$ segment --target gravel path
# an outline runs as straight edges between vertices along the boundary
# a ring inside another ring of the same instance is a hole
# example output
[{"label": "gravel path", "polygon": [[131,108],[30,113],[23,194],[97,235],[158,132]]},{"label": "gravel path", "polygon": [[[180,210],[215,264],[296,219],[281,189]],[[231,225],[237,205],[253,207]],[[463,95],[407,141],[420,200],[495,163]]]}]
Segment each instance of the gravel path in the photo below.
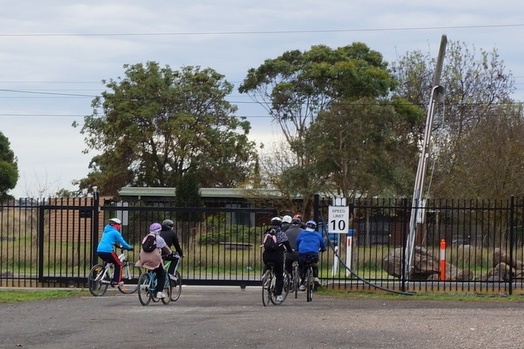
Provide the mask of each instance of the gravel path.
[{"label": "gravel path", "polygon": [[103,297],[88,297],[4,304],[0,305],[0,348],[197,348],[301,348],[423,348],[427,349],[466,348],[524,348],[522,341],[522,322],[524,318],[524,302],[507,302],[421,301],[408,297],[397,300],[345,300],[316,295],[312,303],[307,303],[303,292],[295,300],[291,294],[283,305],[262,307],[260,288],[252,287],[242,290],[237,287],[208,287],[186,286],[179,301],[167,305],[152,303],[146,308],[139,303],[137,295],[124,295],[112,290]]}]

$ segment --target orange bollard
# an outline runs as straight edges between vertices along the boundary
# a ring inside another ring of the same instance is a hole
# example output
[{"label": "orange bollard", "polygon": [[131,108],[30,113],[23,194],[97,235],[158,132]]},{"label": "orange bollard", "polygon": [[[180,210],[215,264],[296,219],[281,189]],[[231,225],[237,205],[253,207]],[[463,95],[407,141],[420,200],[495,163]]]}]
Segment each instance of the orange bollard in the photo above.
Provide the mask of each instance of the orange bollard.
[{"label": "orange bollard", "polygon": [[440,280],[443,281],[446,279],[446,260],[445,255],[446,243],[444,239],[442,239],[440,243]]}]

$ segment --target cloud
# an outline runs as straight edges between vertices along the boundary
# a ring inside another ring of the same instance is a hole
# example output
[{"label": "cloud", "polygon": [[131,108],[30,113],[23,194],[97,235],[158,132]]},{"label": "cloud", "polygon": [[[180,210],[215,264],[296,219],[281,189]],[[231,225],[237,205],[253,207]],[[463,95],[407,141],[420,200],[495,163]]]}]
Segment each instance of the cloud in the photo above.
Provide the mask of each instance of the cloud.
[{"label": "cloud", "polygon": [[[522,83],[524,76],[523,48],[514,42],[524,31],[521,15],[524,11],[524,3],[509,1],[498,2],[445,0],[438,2],[372,0],[364,2],[329,0],[250,1],[240,0],[214,0],[188,1],[156,0],[74,1],[43,0],[27,2],[6,2],[0,13],[0,97],[2,107],[0,113],[0,131],[8,137],[19,160],[21,176],[30,188],[35,176],[46,174],[51,181],[59,178],[64,187],[69,186],[69,181],[87,176],[87,166],[92,155],[82,155],[81,150],[85,148],[82,135],[69,125],[75,120],[82,123],[83,116],[91,113],[91,99],[103,91],[102,79],[114,79],[124,75],[123,65],[155,61],[176,69],[188,65],[214,68],[238,87],[249,68],[258,67],[266,59],[274,58],[286,51],[295,49],[306,50],[315,45],[322,44],[335,48],[359,41],[382,53],[386,61],[392,62],[408,51],[420,50],[436,56],[442,34],[447,34],[448,40],[461,41],[486,50],[496,47],[500,56],[517,78],[517,96],[523,96]],[[239,102],[239,115],[252,116],[252,139],[272,138],[265,132],[278,133],[266,112],[244,96],[235,91],[229,100]],[[22,184],[12,194],[23,195]]]}]

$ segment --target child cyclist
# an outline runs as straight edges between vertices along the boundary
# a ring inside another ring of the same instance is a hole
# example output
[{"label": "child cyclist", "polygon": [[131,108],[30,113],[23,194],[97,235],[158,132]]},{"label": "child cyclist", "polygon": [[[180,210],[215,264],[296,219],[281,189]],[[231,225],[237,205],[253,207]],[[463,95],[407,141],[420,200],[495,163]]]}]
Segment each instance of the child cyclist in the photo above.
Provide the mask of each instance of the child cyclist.
[{"label": "child cyclist", "polygon": [[[165,298],[167,297],[163,290],[165,282],[166,272],[165,272],[162,260],[162,255],[172,255],[172,252],[164,240],[159,234],[162,228],[159,223],[152,223],[149,228],[150,234],[154,234],[156,238],[156,248],[151,252],[147,252],[142,248],[139,256],[139,260],[135,265],[139,267],[143,267],[147,269],[152,270],[155,272],[157,279],[157,283],[155,291],[156,298]],[[147,235],[142,242],[143,244],[147,238]]]},{"label": "child cyclist", "polygon": [[265,247],[263,254],[264,270],[264,274],[269,268],[269,263],[273,263],[273,269],[276,277],[275,292],[277,302],[283,302],[284,299],[282,295],[283,286],[284,282],[283,278],[284,268],[284,245],[287,251],[291,251],[291,247],[285,233],[281,230],[282,220],[280,217],[275,217],[271,219],[271,227],[265,232],[264,236],[263,245],[266,246],[266,240],[269,239],[273,239],[279,247],[269,249]]},{"label": "child cyclist", "polygon": [[[307,265],[311,263],[317,263],[319,260],[319,251],[323,252],[327,250],[323,238],[319,232],[315,231],[317,226],[314,221],[308,221],[306,224],[306,229],[301,232],[296,239],[296,243],[298,251],[298,258],[301,271],[301,284],[299,288],[301,291],[305,290],[304,280],[307,269]],[[315,280],[318,280],[318,268],[314,268],[314,274]]]},{"label": "child cyclist", "polygon": [[121,280],[122,268],[122,263],[114,251],[114,246],[119,245],[132,252],[133,247],[126,242],[120,233],[121,225],[120,219],[116,218],[110,218],[104,229],[99,243],[97,247],[97,254],[105,263],[111,263],[115,266],[113,279],[111,283],[111,287],[117,286],[121,286],[125,283]]}]

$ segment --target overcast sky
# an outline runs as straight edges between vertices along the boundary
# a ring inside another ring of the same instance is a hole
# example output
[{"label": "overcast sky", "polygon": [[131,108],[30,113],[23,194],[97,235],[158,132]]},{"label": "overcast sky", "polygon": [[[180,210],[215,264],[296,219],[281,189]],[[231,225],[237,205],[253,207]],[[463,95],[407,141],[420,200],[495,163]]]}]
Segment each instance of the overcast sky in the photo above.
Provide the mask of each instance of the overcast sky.
[{"label": "overcast sky", "polygon": [[[82,124],[84,115],[91,115],[91,100],[105,89],[100,80],[124,76],[123,65],[155,61],[177,70],[183,66],[209,67],[224,75],[237,88],[249,69],[258,67],[266,59],[275,58],[284,52],[295,49],[308,50],[311,46],[322,44],[334,48],[360,41],[382,54],[387,62],[392,63],[407,52],[418,50],[437,56],[442,35],[446,35],[449,41],[461,41],[472,47],[489,51],[495,48],[517,82],[516,100],[524,100],[524,18],[524,2],[471,0],[430,2],[415,0],[407,1],[289,0],[285,1],[211,0],[176,0],[63,1],[55,0],[9,1],[1,0],[0,5],[0,132],[7,136],[18,159],[20,177],[17,187],[9,193],[17,197],[49,195],[61,188],[76,189],[70,181],[87,176],[89,161],[94,154],[82,155],[85,145],[83,137],[71,124],[75,121]],[[252,140],[275,139],[279,131],[267,115],[247,97],[236,92],[229,99],[240,107],[237,116],[247,116],[253,125]]]}]

